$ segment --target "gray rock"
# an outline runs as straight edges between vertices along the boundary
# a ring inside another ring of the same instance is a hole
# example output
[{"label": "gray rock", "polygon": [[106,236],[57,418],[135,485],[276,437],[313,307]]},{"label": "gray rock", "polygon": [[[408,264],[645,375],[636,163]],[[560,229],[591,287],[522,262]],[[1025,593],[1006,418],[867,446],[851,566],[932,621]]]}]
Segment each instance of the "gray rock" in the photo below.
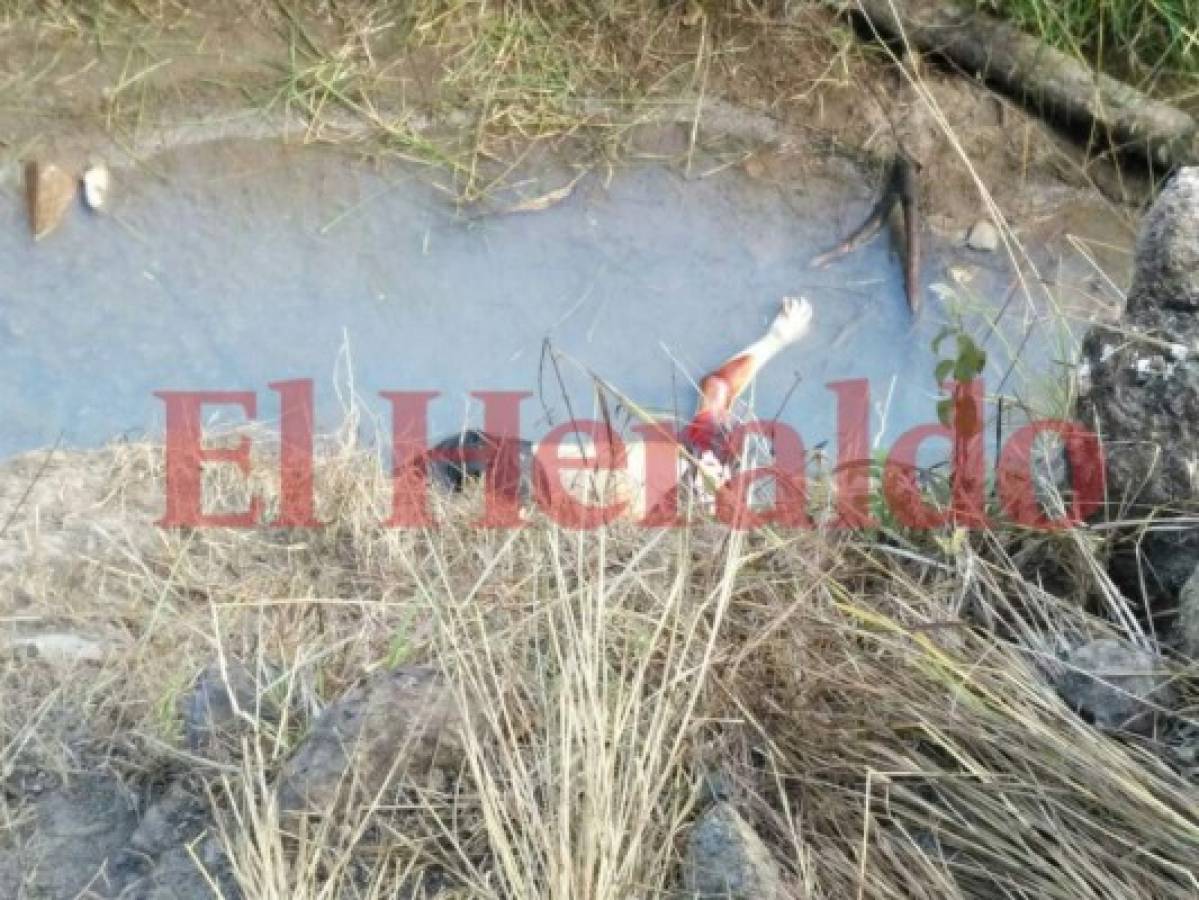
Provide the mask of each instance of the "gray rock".
[{"label": "gray rock", "polygon": [[683,863],[683,886],[687,898],[723,898],[727,900],[772,900],[783,897],[782,879],[776,863],[762,840],[729,802],[721,801],[711,805],[696,822],[690,833]]},{"label": "gray rock", "polygon": [[1199,528],[1172,526],[1168,519],[1199,516],[1199,267],[1199,168],[1187,168],[1169,184],[1145,218],[1138,242],[1135,275],[1124,322],[1118,327],[1096,326],[1085,337],[1082,362],[1091,388],[1079,402],[1079,420],[1101,437],[1105,453],[1108,520],[1152,519],[1155,525],[1143,533],[1136,527],[1128,529],[1128,541],[1118,542],[1110,564],[1114,579],[1129,596],[1142,598],[1153,615],[1171,611],[1183,585],[1199,563]]},{"label": "gray rock", "polygon": [[1198,565],[1180,592],[1177,631],[1179,650],[1191,659],[1199,661],[1199,567]]},{"label": "gray rock", "polygon": [[1000,241],[999,233],[990,220],[981,219],[971,226],[966,235],[966,243],[968,247],[974,250],[986,252],[993,252],[999,247]]},{"label": "gray rock", "polygon": [[1154,720],[1154,707],[1168,700],[1167,674],[1159,656],[1117,639],[1099,639],[1078,647],[1070,653],[1057,684],[1058,692],[1072,707],[1089,718],[1100,728],[1144,732],[1151,730]]},{"label": "gray rock", "polygon": [[229,660],[223,668],[218,662],[211,663],[199,674],[191,691],[183,697],[180,704],[187,744],[193,753],[226,757],[236,754],[241,736],[251,731],[257,721],[278,722],[281,710],[270,689],[277,673],[269,667],[253,670],[238,661]]},{"label": "gray rock", "polygon": [[1144,218],[1137,243],[1134,276],[1128,302],[1128,313],[1133,314],[1144,308],[1152,310],[1164,306],[1191,312],[1199,312],[1199,167],[1182,168],[1166,187]]},{"label": "gray rock", "polygon": [[396,776],[420,778],[460,768],[468,722],[450,684],[433,668],[413,666],[375,674],[327,707],[314,723],[311,732],[283,767],[277,787],[279,803],[284,812],[327,812],[352,795],[373,797]]},{"label": "gray rock", "polygon": [[129,841],[129,849],[148,856],[156,856],[179,844],[190,840],[205,829],[208,821],[207,805],[180,782],[175,782],[146,810]]},{"label": "gray rock", "polygon": [[131,900],[209,900],[219,895],[212,888],[217,885],[224,900],[237,900],[242,896],[220,843],[215,837],[206,803],[177,783],[170,786],[146,811],[139,822],[133,797],[118,779],[90,774],[38,797],[29,807],[29,813],[9,834],[16,846],[0,849],[0,897],[26,897],[38,900],[73,900],[80,897]]},{"label": "gray rock", "polygon": [[[134,888],[126,892],[123,896],[134,900],[217,900],[239,900],[243,895],[234,878],[222,845],[215,835],[208,834],[196,842],[191,848],[186,844],[175,845],[162,854],[147,877]],[[212,888],[215,883],[220,893]]]},{"label": "gray rock", "polygon": [[218,896],[213,889],[214,884],[219,887],[220,895],[228,900],[241,896],[226,855],[217,837],[207,803],[182,782],[174,782],[149,807],[113,867],[119,883],[124,885],[121,896],[133,900],[206,900]]},{"label": "gray rock", "polygon": [[36,803],[30,835],[21,855],[26,897],[48,900],[75,898],[81,894],[107,896],[117,888],[110,860],[127,842],[138,823],[133,799],[118,779],[99,776],[88,776],[76,780],[63,789],[48,794]]}]

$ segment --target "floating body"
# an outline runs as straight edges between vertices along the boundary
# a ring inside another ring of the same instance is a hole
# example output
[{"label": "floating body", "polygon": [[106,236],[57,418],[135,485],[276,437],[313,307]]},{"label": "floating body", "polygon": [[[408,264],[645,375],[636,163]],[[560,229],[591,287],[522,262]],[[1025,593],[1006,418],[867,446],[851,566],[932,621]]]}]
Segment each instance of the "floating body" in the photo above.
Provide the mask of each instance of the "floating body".
[{"label": "floating body", "polygon": [[[724,438],[733,420],[733,405],[765,365],[782,351],[808,333],[813,316],[812,306],[806,299],[788,297],[763,336],[733,356],[701,380],[697,412],[683,431],[682,441],[698,460],[700,468],[719,484],[726,480],[735,461],[730,459]],[[439,441],[426,456],[428,472],[434,483],[446,490],[457,491],[484,476],[493,457],[504,445],[504,439],[477,429],[469,429]],[[538,465],[534,446],[528,441],[516,439],[520,498],[526,503],[536,490],[542,496],[550,496],[544,470]],[[583,496],[589,482],[586,474],[565,489],[572,495]],[[645,459],[641,453],[633,452],[627,460],[630,470],[644,473]]]}]

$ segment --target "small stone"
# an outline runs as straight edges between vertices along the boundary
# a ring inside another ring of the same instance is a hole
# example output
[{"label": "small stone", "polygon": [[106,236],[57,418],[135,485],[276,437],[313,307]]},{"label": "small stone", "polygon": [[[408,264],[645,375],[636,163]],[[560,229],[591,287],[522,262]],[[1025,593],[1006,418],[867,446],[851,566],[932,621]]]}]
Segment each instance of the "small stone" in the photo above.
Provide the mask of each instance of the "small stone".
[{"label": "small stone", "polygon": [[54,164],[35,161],[26,162],[25,171],[26,200],[31,227],[35,240],[40,240],[57,228],[76,195],[77,186],[76,179]]},{"label": "small stone", "polygon": [[118,780],[104,776],[87,775],[75,779],[71,784],[40,799],[34,807],[32,835],[25,852],[24,892],[16,896],[47,898],[115,896],[109,862],[124,846],[138,823],[132,795]]},{"label": "small stone", "polygon": [[353,789],[372,799],[395,777],[411,776],[427,780],[434,770],[457,770],[463,760],[468,718],[448,681],[432,667],[411,666],[377,673],[328,706],[314,723],[311,732],[284,766],[277,787],[280,806],[285,811],[329,812]]},{"label": "small stone", "polygon": [[180,782],[173,782],[158,799],[145,810],[137,827],[130,838],[128,847],[138,853],[148,856],[157,856],[174,846],[191,839],[207,825],[207,805]]},{"label": "small stone", "polygon": [[109,652],[109,648],[101,641],[88,637],[66,632],[49,632],[38,634],[17,636],[5,641],[7,648],[12,652],[37,658],[51,664],[68,665],[79,663],[98,663],[103,661]]},{"label": "small stone", "polygon": [[690,833],[683,864],[684,890],[688,898],[721,898],[725,900],[770,900],[783,897],[782,879],[776,863],[762,840],[730,803],[722,801],[713,804],[696,822]]},{"label": "small stone", "polygon": [[277,722],[280,717],[279,705],[268,692],[277,674],[270,666],[257,673],[240,662],[231,659],[224,667],[218,662],[210,663],[198,676],[191,691],[183,697],[180,704],[187,744],[192,753],[224,757],[235,756],[241,735],[247,732],[256,721]]},{"label": "small stone", "polygon": [[1072,650],[1058,681],[1057,688],[1062,697],[1075,709],[1087,716],[1100,728],[1146,733],[1152,729],[1155,707],[1166,700],[1168,674],[1155,654],[1117,639],[1099,639]]},{"label": "small stone", "polygon": [[1180,591],[1178,619],[1176,627],[1180,651],[1193,660],[1199,660],[1199,567],[1198,566]]},{"label": "small stone", "polygon": [[973,224],[966,234],[966,245],[973,250],[985,252],[994,252],[999,246],[999,232],[989,220],[983,219]]},{"label": "small stone", "polygon": [[100,211],[105,204],[110,186],[110,172],[103,162],[97,161],[89,164],[82,175],[83,194],[86,205],[94,211]]}]

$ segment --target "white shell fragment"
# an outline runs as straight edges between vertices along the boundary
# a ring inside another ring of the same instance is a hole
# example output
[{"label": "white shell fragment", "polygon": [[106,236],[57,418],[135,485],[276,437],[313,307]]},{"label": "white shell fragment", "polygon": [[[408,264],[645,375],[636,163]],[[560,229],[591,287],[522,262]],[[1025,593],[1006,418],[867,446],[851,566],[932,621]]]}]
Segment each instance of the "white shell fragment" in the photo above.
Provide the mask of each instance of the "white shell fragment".
[{"label": "white shell fragment", "polygon": [[966,235],[966,243],[968,247],[977,251],[988,252],[993,252],[998,249],[1000,241],[999,232],[989,220],[981,219],[973,224]]},{"label": "white shell fragment", "polygon": [[82,176],[84,201],[91,210],[99,210],[105,205],[110,185],[110,175],[107,166],[102,162],[95,162],[88,165]]}]

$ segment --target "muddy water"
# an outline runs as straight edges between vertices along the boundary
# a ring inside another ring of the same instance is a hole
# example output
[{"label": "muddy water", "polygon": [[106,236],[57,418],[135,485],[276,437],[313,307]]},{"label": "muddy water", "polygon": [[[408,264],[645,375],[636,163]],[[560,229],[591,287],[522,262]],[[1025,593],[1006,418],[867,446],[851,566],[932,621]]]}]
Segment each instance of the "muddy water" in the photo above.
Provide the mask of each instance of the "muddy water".
[{"label": "muddy water", "polygon": [[[885,237],[826,271],[813,271],[807,263],[864,213],[870,200],[860,183],[809,188],[759,183],[732,169],[703,178],[653,166],[620,173],[607,183],[586,175],[569,198],[548,210],[500,215],[463,214],[422,168],[373,168],[332,155],[232,145],[191,148],[116,173],[112,209],[101,217],[76,209],[59,231],[35,246],[27,231],[14,179],[7,180],[0,221],[0,457],[49,445],[83,446],[162,430],[162,389],[249,389],[259,392],[259,418],[268,422],[278,413],[269,380],[314,378],[320,425],[337,424],[347,384],[345,354],[352,365],[353,389],[370,412],[382,412],[378,390],[439,390],[429,424],[434,436],[478,417],[467,397],[470,390],[530,389],[538,395],[525,402],[524,433],[536,437],[551,423],[594,410],[589,369],[649,409],[691,413],[695,378],[759,335],[785,294],[804,294],[815,305],[814,331],[761,375],[751,399],[757,416],[780,416],[799,428],[810,446],[833,435],[834,409],[830,380],[868,378],[876,405],[875,428],[883,442],[933,416],[933,338],[958,302],[972,308],[963,321],[988,348],[991,385],[1003,378],[1016,347],[1033,375],[1052,374],[1062,331],[1042,304],[1008,292],[1013,273],[1002,254],[982,254],[932,238],[925,283],[968,282],[954,302],[926,290],[925,308],[914,325],[902,292],[900,265]],[[1058,288],[1086,296],[1099,289],[1084,263],[1055,267]],[[1019,370],[1009,375],[1004,392],[1035,389]],[[542,355],[546,341],[562,355],[556,370]],[[997,336],[988,328],[1002,308]]]}]

